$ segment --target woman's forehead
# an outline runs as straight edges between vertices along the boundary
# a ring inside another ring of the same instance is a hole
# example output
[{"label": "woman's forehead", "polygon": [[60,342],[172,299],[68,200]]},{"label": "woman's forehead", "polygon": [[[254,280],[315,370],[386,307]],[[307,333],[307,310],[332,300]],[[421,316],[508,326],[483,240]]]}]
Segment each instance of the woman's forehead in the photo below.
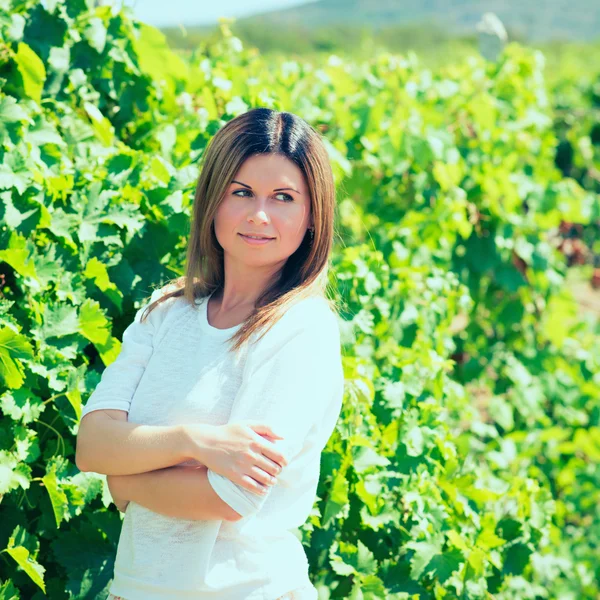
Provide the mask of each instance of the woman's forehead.
[{"label": "woman's forehead", "polygon": [[248,158],[240,168],[234,177],[233,180],[243,183],[252,187],[270,187],[273,189],[283,187],[291,187],[297,190],[301,193],[306,193],[306,185],[303,174],[299,167],[290,160],[283,156],[274,154],[265,154]]}]

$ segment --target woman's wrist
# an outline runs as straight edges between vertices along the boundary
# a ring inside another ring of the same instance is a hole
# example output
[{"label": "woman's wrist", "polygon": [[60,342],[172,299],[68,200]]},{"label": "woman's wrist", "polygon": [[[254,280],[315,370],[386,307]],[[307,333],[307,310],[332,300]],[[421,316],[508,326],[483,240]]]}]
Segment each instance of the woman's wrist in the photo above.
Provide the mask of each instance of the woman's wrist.
[{"label": "woman's wrist", "polygon": [[215,426],[207,424],[200,424],[196,423],[192,425],[180,425],[180,432],[182,447],[182,453],[184,466],[205,465],[204,458],[204,451],[206,448],[206,442],[209,438],[209,430]]}]

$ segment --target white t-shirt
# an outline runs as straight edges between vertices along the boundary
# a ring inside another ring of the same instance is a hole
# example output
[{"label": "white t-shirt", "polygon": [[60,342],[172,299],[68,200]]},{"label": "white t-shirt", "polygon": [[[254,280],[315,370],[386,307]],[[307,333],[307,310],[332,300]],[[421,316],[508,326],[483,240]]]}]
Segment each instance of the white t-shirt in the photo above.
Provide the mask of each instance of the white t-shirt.
[{"label": "white t-shirt", "polygon": [[[180,296],[159,304],[142,323],[139,319],[146,304],[139,309],[133,322],[125,329],[120,354],[103,372],[101,380],[83,408],[82,416],[97,409],[118,409],[128,411],[128,421],[149,425],[168,425],[202,423],[217,425],[249,419],[270,425],[284,439],[273,442],[289,461],[265,495],[258,495],[209,470],[208,480],[218,495],[243,517],[240,521],[180,519],[159,514],[131,501],[124,515],[110,592],[130,600],[272,600],[294,589],[310,585],[306,555],[296,529],[305,523],[314,505],[320,472],[320,454],[334,430],[341,409],[344,383],[338,319],[323,297],[305,298],[290,308],[258,342],[255,334],[238,355],[229,350],[228,338],[241,326],[219,329],[208,324],[206,297],[192,304]],[[169,290],[168,286],[152,293],[150,303]],[[199,464],[192,460],[180,464]]]}]

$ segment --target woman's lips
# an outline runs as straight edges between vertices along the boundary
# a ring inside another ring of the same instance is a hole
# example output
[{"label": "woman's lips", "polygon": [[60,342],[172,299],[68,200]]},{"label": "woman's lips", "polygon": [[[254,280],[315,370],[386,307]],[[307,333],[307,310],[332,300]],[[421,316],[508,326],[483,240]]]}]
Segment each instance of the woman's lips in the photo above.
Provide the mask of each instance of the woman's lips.
[{"label": "woman's lips", "polygon": [[273,240],[275,238],[270,238],[260,239],[250,238],[242,234],[239,234],[242,238],[244,241],[250,245],[264,245],[269,242]]}]

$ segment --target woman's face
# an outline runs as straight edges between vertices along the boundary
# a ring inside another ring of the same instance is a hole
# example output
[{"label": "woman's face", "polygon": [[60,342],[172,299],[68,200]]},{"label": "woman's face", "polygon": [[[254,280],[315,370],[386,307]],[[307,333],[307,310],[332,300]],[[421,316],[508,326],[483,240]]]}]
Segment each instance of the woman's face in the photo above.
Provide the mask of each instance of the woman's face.
[{"label": "woman's face", "polygon": [[[292,161],[279,154],[259,154],[247,159],[234,177],[218,209],[214,220],[215,234],[224,251],[226,263],[238,265],[272,267],[276,270],[283,267],[288,257],[294,253],[300,245],[308,228],[312,226],[311,206],[309,194],[302,172]],[[271,240],[257,245],[243,238],[242,234],[269,236]]]}]

